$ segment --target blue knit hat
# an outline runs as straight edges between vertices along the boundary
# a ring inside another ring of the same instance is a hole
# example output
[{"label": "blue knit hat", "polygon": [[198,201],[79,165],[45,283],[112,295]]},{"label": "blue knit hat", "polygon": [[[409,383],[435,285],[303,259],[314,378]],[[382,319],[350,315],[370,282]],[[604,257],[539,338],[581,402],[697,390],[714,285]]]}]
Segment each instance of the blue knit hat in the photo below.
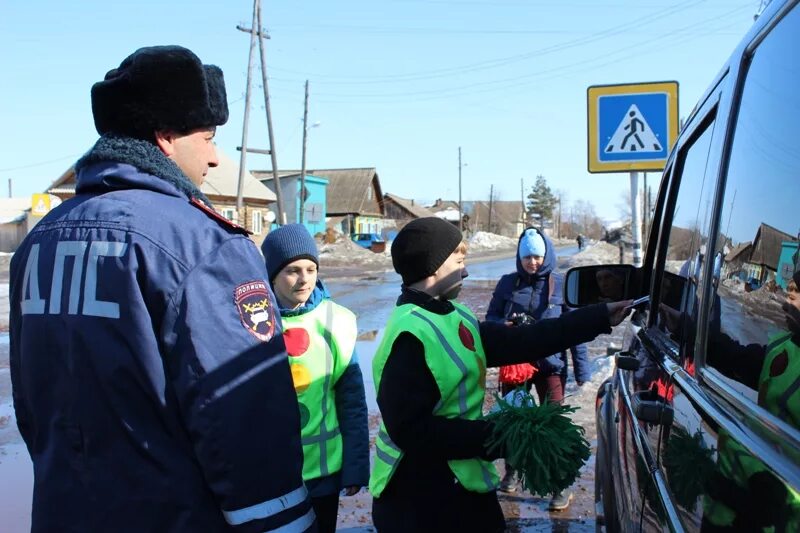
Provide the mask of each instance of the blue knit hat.
[{"label": "blue knit hat", "polygon": [[271,231],[264,240],[261,247],[265,260],[270,282],[274,279],[277,274],[288,264],[299,259],[307,259],[312,261],[319,267],[319,257],[316,242],[303,224],[288,224]]},{"label": "blue knit hat", "polygon": [[518,253],[520,260],[525,257],[534,255],[535,256],[544,257],[546,252],[546,245],[543,238],[536,229],[529,228],[525,231],[520,240],[518,248]]}]

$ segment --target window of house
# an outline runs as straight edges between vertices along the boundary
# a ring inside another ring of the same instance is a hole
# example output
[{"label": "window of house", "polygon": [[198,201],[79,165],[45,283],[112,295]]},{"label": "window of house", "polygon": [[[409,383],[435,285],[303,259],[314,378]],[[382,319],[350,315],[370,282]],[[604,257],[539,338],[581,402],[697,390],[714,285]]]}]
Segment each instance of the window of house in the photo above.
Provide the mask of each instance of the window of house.
[{"label": "window of house", "polygon": [[799,268],[798,237],[800,230],[800,131],[800,73],[794,52],[800,48],[800,9],[794,9],[765,38],[753,52],[742,91],[728,167],[719,239],[726,244],[717,258],[719,278],[715,280],[716,321],[712,310],[706,344],[706,365],[738,395],[759,405],[775,416],[796,427],[800,421],[800,345],[800,296],[794,279]]},{"label": "window of house", "polygon": [[262,214],[260,210],[252,211],[251,230],[255,235],[261,235],[263,228],[263,219]]},{"label": "window of house", "polygon": [[221,213],[223,217],[232,222],[236,222],[237,217],[236,216],[236,210],[233,208],[229,207],[225,207],[221,209]]}]

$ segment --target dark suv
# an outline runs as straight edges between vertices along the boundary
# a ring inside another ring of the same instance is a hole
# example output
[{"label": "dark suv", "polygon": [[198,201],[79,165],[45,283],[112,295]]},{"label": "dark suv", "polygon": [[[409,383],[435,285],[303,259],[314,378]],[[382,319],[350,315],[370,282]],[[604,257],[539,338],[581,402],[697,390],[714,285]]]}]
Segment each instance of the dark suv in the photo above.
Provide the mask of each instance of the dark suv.
[{"label": "dark suv", "polygon": [[666,165],[646,241],[643,266],[609,265],[574,268],[567,273],[566,298],[573,306],[620,298],[650,297],[631,317],[633,335],[616,358],[614,374],[598,389],[596,493],[598,525],[610,531],[800,531],[800,255],[797,247],[800,229],[800,15],[797,0],[771,2],[688,118]]}]

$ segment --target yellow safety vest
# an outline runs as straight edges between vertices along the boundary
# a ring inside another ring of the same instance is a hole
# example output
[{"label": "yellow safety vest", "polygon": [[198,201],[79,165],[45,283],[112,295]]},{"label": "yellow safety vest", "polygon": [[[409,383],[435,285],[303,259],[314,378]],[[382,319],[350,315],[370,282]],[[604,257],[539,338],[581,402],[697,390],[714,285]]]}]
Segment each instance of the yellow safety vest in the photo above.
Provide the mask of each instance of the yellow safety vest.
[{"label": "yellow safety vest", "polygon": [[357,335],[356,316],[346,308],[326,299],[310,312],[301,315],[284,317],[282,322],[292,376],[299,403],[301,423],[301,433],[304,456],[303,475],[304,480],[319,478],[340,471],[342,466],[342,443],[336,407],[334,388],[350,362],[355,345]]},{"label": "yellow safety vest", "polygon": [[[377,349],[373,363],[373,372],[376,391],[380,389],[382,373],[395,339],[403,332],[409,332],[422,342],[425,350],[425,359],[439,390],[441,399],[432,413],[437,416],[475,420],[481,417],[485,391],[486,360],[479,332],[478,320],[470,310],[458,303],[454,303],[455,310],[447,315],[439,315],[410,304],[402,305],[395,308],[389,320],[381,343]],[[369,487],[374,498],[381,495],[403,457],[403,451],[392,442],[382,422],[376,441],[376,456]],[[485,493],[496,489],[499,479],[493,463],[477,458],[462,460],[449,460],[448,465],[460,483],[468,490]]]}]

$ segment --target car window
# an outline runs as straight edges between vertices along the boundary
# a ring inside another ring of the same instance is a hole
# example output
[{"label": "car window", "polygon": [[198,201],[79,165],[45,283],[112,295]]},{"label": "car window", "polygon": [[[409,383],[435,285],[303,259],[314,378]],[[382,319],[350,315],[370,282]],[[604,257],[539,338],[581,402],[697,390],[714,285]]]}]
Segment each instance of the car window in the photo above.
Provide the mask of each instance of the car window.
[{"label": "car window", "polygon": [[800,298],[796,291],[800,226],[800,68],[794,52],[800,49],[800,9],[795,9],[756,47],[743,85],[727,174],[719,239],[722,244],[716,255],[720,277],[715,286],[714,303],[706,343],[706,361],[736,393],[796,427],[800,421]]},{"label": "car window", "polygon": [[715,172],[706,172],[715,122],[713,110],[700,119],[699,125],[687,143],[680,149],[674,178],[677,188],[677,194],[669,227],[664,274],[661,279],[660,296],[656,323],[676,345],[675,353],[692,345],[694,334],[693,322],[698,302],[696,291],[699,286],[703,263],[705,259],[713,208],[713,196],[715,189]]}]

